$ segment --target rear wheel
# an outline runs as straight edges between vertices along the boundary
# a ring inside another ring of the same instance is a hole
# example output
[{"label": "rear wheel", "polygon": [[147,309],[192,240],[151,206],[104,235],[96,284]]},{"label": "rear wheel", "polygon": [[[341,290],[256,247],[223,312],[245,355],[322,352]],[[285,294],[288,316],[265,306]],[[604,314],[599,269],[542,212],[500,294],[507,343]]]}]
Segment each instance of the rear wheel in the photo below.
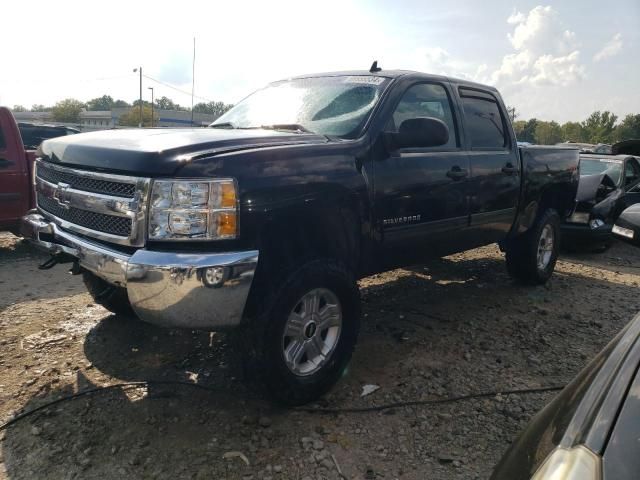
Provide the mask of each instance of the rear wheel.
[{"label": "rear wheel", "polygon": [[316,399],[328,391],[340,377],[348,364],[355,346],[359,329],[360,301],[358,287],[351,274],[341,265],[330,260],[316,260],[308,263],[298,270],[290,274],[277,290],[273,291],[258,317],[246,324],[242,335],[245,341],[250,343],[245,350],[254,357],[251,362],[253,373],[264,385],[269,396],[278,402],[289,405],[301,405]]},{"label": "rear wheel", "polygon": [[92,297],[95,303],[100,305],[113,313],[128,316],[133,316],[135,315],[129,301],[127,293],[125,288],[113,286],[90,272],[85,271],[82,273],[83,281],[89,293]]},{"label": "rear wheel", "polygon": [[506,261],[509,274],[515,279],[523,283],[533,285],[546,283],[553,273],[559,252],[560,238],[560,220],[558,214],[553,210],[549,209],[544,212],[528,232],[512,240],[506,251]]}]

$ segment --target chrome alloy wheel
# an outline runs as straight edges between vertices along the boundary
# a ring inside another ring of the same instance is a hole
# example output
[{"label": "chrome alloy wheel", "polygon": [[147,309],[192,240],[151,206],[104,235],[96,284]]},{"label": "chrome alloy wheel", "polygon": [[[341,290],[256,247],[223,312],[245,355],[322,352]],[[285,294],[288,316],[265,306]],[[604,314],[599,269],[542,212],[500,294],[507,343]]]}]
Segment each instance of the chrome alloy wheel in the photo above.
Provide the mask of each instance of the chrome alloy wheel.
[{"label": "chrome alloy wheel", "polygon": [[553,255],[555,236],[552,225],[546,224],[541,233],[538,245],[537,254],[537,266],[539,270],[545,270],[549,264]]},{"label": "chrome alloy wheel", "polygon": [[283,353],[286,364],[293,374],[300,376],[311,375],[324,366],[329,360],[339,340],[342,328],[342,308],[336,295],[328,289],[322,288],[317,288],[306,293],[296,304],[288,316],[283,335]]}]

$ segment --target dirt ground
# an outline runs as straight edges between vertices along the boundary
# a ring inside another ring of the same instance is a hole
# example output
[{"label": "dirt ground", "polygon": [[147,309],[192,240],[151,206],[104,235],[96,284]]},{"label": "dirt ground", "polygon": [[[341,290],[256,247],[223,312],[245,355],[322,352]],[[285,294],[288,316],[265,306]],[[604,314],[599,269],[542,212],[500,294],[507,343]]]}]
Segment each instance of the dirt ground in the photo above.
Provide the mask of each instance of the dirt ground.
[{"label": "dirt ground", "polygon": [[[0,479],[194,478],[199,479],[464,479],[487,478],[498,459],[533,414],[554,397],[554,393],[498,396],[439,405],[395,408],[380,412],[324,414],[274,408],[241,381],[223,334],[162,330],[131,319],[112,315],[92,302],[79,277],[69,275],[64,265],[40,272],[36,267],[44,258],[9,234],[0,234],[0,424],[23,412],[78,391],[126,382],[156,381],[148,387],[120,387],[55,404],[0,431]],[[617,243],[605,254],[585,253],[562,257],[552,281],[545,287],[531,288],[515,286],[506,275],[503,259],[495,247],[482,248],[409,269],[401,269],[361,280],[364,316],[360,340],[350,368],[338,385],[316,407],[343,408],[452,396],[469,393],[565,384],[639,311],[640,249]],[[373,393],[361,398],[362,387],[370,383],[381,387]],[[162,385],[168,381],[182,381],[192,385]]]}]

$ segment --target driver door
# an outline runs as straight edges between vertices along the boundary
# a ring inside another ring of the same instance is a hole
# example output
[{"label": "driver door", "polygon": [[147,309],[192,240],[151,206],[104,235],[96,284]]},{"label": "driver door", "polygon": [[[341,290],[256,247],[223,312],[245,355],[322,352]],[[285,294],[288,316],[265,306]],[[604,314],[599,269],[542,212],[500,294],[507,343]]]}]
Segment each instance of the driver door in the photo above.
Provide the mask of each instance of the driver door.
[{"label": "driver door", "polygon": [[394,265],[403,265],[405,256],[414,261],[421,254],[438,256],[464,249],[457,244],[464,238],[455,234],[468,227],[467,177],[469,173],[469,161],[466,153],[461,148],[458,123],[448,87],[440,83],[419,82],[410,86],[405,90],[385,128],[385,132],[397,132],[400,125],[405,120],[423,117],[434,117],[445,122],[449,131],[448,143],[437,147],[415,148],[395,148],[388,143],[385,153],[375,161],[375,205],[377,221],[381,230],[385,260]]}]

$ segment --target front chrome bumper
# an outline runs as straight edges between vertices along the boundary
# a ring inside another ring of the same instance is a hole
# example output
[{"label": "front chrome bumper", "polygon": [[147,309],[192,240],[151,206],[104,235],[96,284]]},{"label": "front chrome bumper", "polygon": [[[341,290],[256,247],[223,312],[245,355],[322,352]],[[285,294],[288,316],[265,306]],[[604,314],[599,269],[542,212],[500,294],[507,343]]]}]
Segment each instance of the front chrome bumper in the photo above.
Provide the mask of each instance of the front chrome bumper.
[{"label": "front chrome bumper", "polygon": [[235,326],[240,323],[258,260],[258,251],[219,253],[178,253],[140,249],[131,255],[124,254],[64,231],[38,213],[32,211],[22,220],[22,235],[38,248],[52,254],[66,254],[76,258],[81,266],[113,285],[126,288],[130,302],[135,312],[142,320],[162,326],[212,330]]}]

